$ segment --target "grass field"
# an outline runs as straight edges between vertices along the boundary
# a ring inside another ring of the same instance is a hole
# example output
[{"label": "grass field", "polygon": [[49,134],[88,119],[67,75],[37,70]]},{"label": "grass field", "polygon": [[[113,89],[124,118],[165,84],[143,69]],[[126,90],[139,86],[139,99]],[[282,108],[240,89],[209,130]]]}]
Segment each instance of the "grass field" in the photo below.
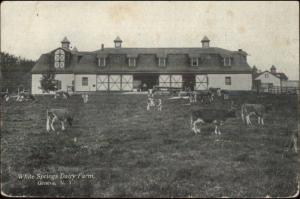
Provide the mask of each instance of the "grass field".
[{"label": "grass field", "polygon": [[[168,96],[162,96],[163,102],[163,112],[152,111],[146,112],[146,95],[97,94],[89,96],[88,104],[83,104],[79,96],[73,96],[67,100],[56,100],[46,96],[38,97],[38,102],[18,102],[10,101],[3,106],[3,128],[1,132],[1,146],[2,192],[9,195],[46,196],[110,197],[264,197],[268,194],[272,197],[293,196],[298,191],[297,175],[298,155],[291,151],[285,152],[292,132],[297,130],[297,96],[273,96],[261,97],[251,94],[243,94],[233,97],[235,103],[239,108],[241,103],[247,102],[254,103],[273,104],[274,109],[266,115],[264,128],[259,126],[247,127],[242,123],[240,117],[232,118],[226,121],[222,129],[222,135],[213,135],[214,125],[204,125],[201,134],[195,135],[190,130],[190,114],[192,110],[202,108],[201,104],[186,107],[187,100],[168,100]],[[68,107],[75,115],[74,126],[64,132],[52,133],[47,133],[45,128],[47,107]],[[226,108],[230,102],[218,101],[208,107]],[[73,174],[78,176],[74,180],[64,179],[66,174]],[[42,180],[37,179],[41,173],[49,176]],[[19,179],[20,174],[32,175],[30,177]]]}]

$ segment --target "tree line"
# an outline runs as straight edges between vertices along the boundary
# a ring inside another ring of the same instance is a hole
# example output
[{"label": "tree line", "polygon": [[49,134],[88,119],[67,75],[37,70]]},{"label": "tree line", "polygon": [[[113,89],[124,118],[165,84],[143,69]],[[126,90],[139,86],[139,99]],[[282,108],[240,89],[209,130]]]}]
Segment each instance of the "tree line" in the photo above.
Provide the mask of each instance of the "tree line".
[{"label": "tree line", "polygon": [[7,87],[10,92],[16,91],[19,87],[21,87],[26,89],[30,89],[31,81],[31,77],[30,72],[36,62],[36,61],[29,59],[27,59],[23,57],[17,56],[7,52],[0,52],[0,88],[2,89],[6,89]]}]

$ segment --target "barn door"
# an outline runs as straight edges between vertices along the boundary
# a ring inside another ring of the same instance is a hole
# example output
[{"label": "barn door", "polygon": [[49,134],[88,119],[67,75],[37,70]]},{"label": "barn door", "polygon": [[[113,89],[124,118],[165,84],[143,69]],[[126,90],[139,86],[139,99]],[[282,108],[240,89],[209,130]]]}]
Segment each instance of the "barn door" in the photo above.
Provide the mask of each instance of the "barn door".
[{"label": "barn door", "polygon": [[171,87],[181,88],[182,86],[182,76],[180,75],[172,75],[171,78]]},{"label": "barn door", "polygon": [[133,76],[131,75],[122,75],[122,90],[127,91],[131,91],[133,88]]},{"label": "barn door", "polygon": [[206,75],[196,75],[196,79],[195,90],[207,90],[208,88],[208,76]]},{"label": "barn door", "polygon": [[120,91],[121,89],[121,76],[119,75],[110,75],[109,78],[109,90],[114,91]]},{"label": "barn door", "polygon": [[106,75],[98,75],[97,78],[97,90],[101,91],[105,91],[108,90],[108,76]]},{"label": "barn door", "polygon": [[159,78],[159,86],[162,87],[170,87],[170,75],[160,75]]}]

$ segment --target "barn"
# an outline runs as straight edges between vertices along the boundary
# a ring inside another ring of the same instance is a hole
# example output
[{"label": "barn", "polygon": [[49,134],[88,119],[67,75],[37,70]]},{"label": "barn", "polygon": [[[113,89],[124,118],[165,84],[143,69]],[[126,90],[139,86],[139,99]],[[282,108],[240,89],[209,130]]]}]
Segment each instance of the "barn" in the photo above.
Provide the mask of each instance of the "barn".
[{"label": "barn", "polygon": [[143,89],[147,90],[157,86],[164,87],[185,88],[189,87],[193,90],[205,90],[209,88],[220,88],[226,90],[251,90],[252,86],[252,71],[247,62],[247,53],[241,49],[233,51],[215,47],[210,47],[210,41],[206,36],[201,40],[202,46],[191,48],[127,48],[122,47],[122,41],[118,36],[114,41],[114,47],[105,48],[103,44],[99,50],[88,52],[78,51],[76,47],[70,50],[70,41],[65,37],[61,42],[62,46],[47,53],[41,55],[32,70],[32,94],[45,94],[41,88],[40,83],[42,76],[50,70],[54,70],[58,89],[66,91],[71,90],[76,92],[115,91],[137,91]]}]

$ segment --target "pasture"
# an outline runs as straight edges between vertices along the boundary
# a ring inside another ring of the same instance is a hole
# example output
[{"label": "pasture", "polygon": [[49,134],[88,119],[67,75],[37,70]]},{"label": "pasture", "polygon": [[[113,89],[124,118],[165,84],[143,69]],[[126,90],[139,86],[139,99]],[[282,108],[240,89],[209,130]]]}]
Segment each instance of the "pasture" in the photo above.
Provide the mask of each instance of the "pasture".
[{"label": "pasture", "polygon": [[[272,197],[285,197],[294,195],[298,191],[297,175],[298,155],[291,151],[285,151],[289,143],[289,138],[293,131],[297,131],[297,96],[271,96],[259,97],[254,94],[245,93],[233,98],[234,102],[239,108],[243,102],[254,103],[273,104],[274,109],[266,115],[264,128],[256,125],[249,127],[242,123],[240,116],[228,119],[221,128],[222,135],[213,135],[214,125],[204,125],[201,134],[195,135],[190,128],[190,111],[204,107],[225,108],[230,105],[228,101],[220,101],[207,105],[196,104],[191,106],[185,105],[188,100],[168,100],[168,96],[162,96],[162,111],[146,111],[147,95],[130,95],[97,93],[89,96],[89,102],[84,104],[79,96],[74,96],[66,100],[62,99],[56,100],[49,96],[37,96],[38,102],[20,102],[10,101],[2,105],[3,117],[3,129],[1,129],[1,174],[2,193],[15,196],[39,196],[100,197],[262,197],[268,195]],[[68,107],[75,115],[73,125],[64,132],[46,132],[46,108]],[[19,175],[28,175],[21,179]],[[39,179],[43,174],[45,179]],[[73,180],[72,175],[78,175]],[[254,124],[258,123],[253,119]]]}]

